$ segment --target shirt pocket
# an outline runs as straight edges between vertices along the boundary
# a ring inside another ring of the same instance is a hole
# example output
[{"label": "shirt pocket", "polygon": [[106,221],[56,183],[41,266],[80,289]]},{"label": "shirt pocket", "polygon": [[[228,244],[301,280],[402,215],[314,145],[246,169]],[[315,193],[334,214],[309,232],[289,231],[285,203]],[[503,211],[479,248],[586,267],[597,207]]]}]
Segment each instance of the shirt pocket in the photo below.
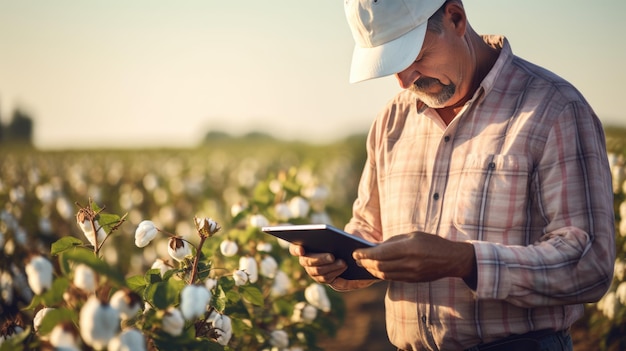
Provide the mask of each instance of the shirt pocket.
[{"label": "shirt pocket", "polygon": [[522,230],[527,224],[527,207],[529,196],[529,185],[530,179],[528,158],[522,155],[494,154],[469,154],[458,174],[458,188],[456,192],[454,220],[456,226],[467,230],[472,239],[485,240],[483,236],[491,229],[496,229],[501,235],[503,230]]}]

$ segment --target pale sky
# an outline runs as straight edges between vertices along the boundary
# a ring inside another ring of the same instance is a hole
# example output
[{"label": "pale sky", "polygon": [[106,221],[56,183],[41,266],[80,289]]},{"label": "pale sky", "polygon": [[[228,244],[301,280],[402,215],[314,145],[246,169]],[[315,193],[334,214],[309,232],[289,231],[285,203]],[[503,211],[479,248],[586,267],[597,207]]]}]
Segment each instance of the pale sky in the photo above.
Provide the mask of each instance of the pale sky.
[{"label": "pale sky", "polygon": [[[394,76],[350,85],[348,78],[353,41],[344,17],[343,2],[338,0],[226,0],[110,0],[104,1],[64,0],[0,0],[0,113],[3,123],[8,123],[13,110],[18,106],[35,118],[35,146],[47,149],[82,147],[135,147],[196,146],[208,130],[226,131],[236,135],[257,130],[294,140],[325,142],[366,130],[377,113],[399,89]],[[509,40],[515,54],[550,69],[570,81],[585,95],[605,125],[626,125],[626,117],[619,102],[624,100],[626,76],[626,0],[464,0],[471,26],[480,34],[505,34]]]}]

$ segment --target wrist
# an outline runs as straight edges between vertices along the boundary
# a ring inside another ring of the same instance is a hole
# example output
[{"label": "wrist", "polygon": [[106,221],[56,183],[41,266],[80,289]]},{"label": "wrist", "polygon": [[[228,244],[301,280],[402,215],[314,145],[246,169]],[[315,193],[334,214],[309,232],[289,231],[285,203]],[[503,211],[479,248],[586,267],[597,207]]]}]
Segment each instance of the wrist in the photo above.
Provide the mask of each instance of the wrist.
[{"label": "wrist", "polygon": [[460,272],[459,277],[463,279],[463,280],[469,288],[476,291],[477,285],[477,264],[475,251],[473,245],[470,243],[463,242],[465,243],[459,243],[463,245],[461,257],[463,258],[459,261],[462,262],[460,268]]}]

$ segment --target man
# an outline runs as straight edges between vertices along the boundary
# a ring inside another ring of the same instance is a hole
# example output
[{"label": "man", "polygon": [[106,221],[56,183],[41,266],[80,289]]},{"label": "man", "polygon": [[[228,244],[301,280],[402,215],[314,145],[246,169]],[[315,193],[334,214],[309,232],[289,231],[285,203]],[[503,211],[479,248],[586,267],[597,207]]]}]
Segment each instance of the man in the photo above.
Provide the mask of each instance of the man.
[{"label": "man", "polygon": [[[395,74],[402,90],[377,117],[367,139],[368,154],[351,219],[344,229],[355,235],[380,244],[374,248],[354,251],[353,257],[373,275],[389,283],[385,300],[388,337],[400,350],[571,350],[573,345],[567,329],[583,314],[583,303],[598,301],[611,284],[615,249],[611,182],[602,126],[589,105],[575,88],[554,74],[514,56],[505,37],[477,35],[471,28],[460,0],[347,0],[344,7],[356,44],[349,81],[354,82]],[[329,254],[307,254],[301,245],[290,248],[311,277],[340,291],[370,286],[374,281],[345,280],[337,277],[347,266]]]}]

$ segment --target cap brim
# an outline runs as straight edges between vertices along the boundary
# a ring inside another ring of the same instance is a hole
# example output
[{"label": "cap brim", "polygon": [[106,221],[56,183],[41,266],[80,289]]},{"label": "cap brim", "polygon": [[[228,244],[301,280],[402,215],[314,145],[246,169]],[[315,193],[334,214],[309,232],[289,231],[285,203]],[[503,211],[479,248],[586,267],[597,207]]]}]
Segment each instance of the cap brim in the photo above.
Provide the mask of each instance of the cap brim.
[{"label": "cap brim", "polygon": [[427,23],[422,24],[424,25],[419,26],[396,39],[379,46],[373,47],[363,47],[355,46],[352,59],[349,83],[355,83],[367,80],[391,75],[402,71],[411,65],[419,54],[423,43],[427,27]]}]

